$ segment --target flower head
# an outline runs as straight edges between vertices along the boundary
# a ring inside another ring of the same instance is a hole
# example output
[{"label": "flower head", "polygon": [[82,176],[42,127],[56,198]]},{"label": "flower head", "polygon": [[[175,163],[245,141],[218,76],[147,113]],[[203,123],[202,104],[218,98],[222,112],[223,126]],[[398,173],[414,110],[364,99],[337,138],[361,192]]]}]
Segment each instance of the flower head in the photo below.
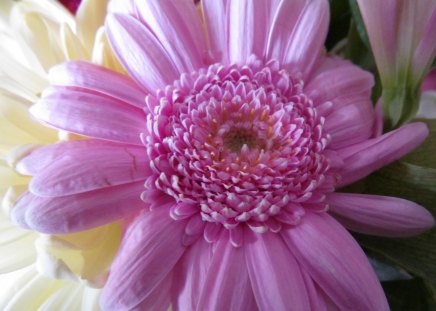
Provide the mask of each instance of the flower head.
[{"label": "flower head", "polygon": [[302,79],[294,79],[276,62],[265,64],[253,58],[244,66],[213,65],[190,76],[186,75],[159,94],[146,96],[147,128],[149,135],[143,135],[154,176],[148,179],[146,186],[150,191],[160,190],[173,198],[183,206],[174,206],[171,215],[176,219],[199,213],[204,223],[222,224],[226,228],[231,229],[245,223],[254,230],[264,232],[269,229],[275,232],[279,231],[282,222],[296,224],[304,212],[299,203],[304,202],[311,204],[313,209],[325,210],[325,192],[329,192],[334,176],[327,174],[330,164],[324,152],[329,137],[323,131],[325,118],[318,116],[309,97],[304,93]]},{"label": "flower head", "polygon": [[103,308],[109,310],[129,309],[160,310],[171,304],[178,310],[287,310],[290,306],[298,310],[324,310],[329,302],[342,310],[387,310],[388,306],[380,285],[362,250],[332,215],[352,230],[388,236],[401,236],[419,233],[433,225],[433,219],[427,211],[414,203],[395,198],[339,193],[336,189],[365,177],[373,171],[399,158],[422,142],[427,134],[426,126],[418,122],[380,136],[376,130],[376,115],[370,99],[373,77],[345,60],[324,56],[322,49],[328,21],[328,2],[323,0],[309,1],[203,1],[204,28],[192,1],[111,1],[111,14],[105,19],[109,42],[130,77],[84,62],[71,62],[56,67],[49,72],[52,84],[31,111],[44,124],[88,137],[83,140],[64,142],[35,150],[16,165],[21,173],[34,176],[28,190],[13,208],[13,217],[22,227],[55,234],[78,232],[120,220],[124,229],[122,245],[112,265],[101,302]]}]

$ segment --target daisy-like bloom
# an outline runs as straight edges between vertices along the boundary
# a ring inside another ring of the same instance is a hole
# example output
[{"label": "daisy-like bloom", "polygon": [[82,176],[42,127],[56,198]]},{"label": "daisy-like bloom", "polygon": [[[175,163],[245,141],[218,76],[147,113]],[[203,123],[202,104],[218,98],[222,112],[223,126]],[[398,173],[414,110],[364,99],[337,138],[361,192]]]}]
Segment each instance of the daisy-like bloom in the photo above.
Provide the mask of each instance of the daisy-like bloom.
[{"label": "daisy-like bloom", "polygon": [[[65,308],[77,309],[76,305],[82,303],[78,296],[83,296],[83,303],[87,310],[99,309],[96,303],[100,291],[87,287],[84,283],[99,287],[104,283],[108,268],[119,245],[121,231],[120,226],[116,223],[77,234],[59,236],[42,235],[24,230],[15,226],[8,217],[11,207],[18,196],[27,189],[29,178],[17,174],[13,168],[16,162],[27,152],[41,145],[72,138],[71,136],[43,126],[30,117],[28,109],[38,98],[43,89],[49,85],[47,71],[53,65],[69,60],[86,58],[117,70],[121,68],[112,55],[101,26],[104,20],[106,4],[105,0],[84,0],[75,17],[56,1],[48,0],[23,0],[19,2],[12,1],[0,1],[0,40],[2,60],[0,64],[0,166],[0,199],[4,208],[0,213],[0,287],[12,289],[7,292],[3,291],[0,297],[0,310],[34,310],[49,307],[60,310],[52,303],[66,300],[66,293],[71,293],[71,304],[66,302]],[[51,276],[75,281],[56,280],[42,276],[40,272]]]},{"label": "daisy-like bloom", "polygon": [[79,232],[119,220],[123,222],[123,238],[102,295],[101,306],[106,310],[166,310],[171,303],[174,310],[324,310],[335,308],[342,310],[389,310],[388,305],[379,282],[364,253],[345,228],[359,232],[389,236],[406,236],[419,233],[433,226],[433,218],[425,209],[409,201],[390,197],[345,193],[336,190],[366,176],[375,170],[399,158],[420,144],[427,136],[427,128],[421,123],[410,124],[383,135],[370,98],[373,77],[347,61],[323,55],[323,46],[329,19],[328,0],[298,1],[202,0],[203,25],[192,0],[121,0],[111,2],[105,28],[111,45],[129,77],[86,62],[68,62],[49,71],[52,85],[42,93],[41,100],[31,108],[33,115],[46,125],[88,137],[84,140],[63,142],[35,150],[17,163],[18,172],[33,176],[28,191],[18,201],[12,211],[13,220],[22,227],[52,234]]}]

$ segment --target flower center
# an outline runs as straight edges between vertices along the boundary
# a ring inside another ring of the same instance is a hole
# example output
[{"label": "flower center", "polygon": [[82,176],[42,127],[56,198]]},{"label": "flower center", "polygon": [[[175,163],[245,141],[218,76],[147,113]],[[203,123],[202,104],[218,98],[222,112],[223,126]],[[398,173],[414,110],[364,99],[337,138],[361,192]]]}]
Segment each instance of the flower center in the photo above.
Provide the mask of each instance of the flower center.
[{"label": "flower center", "polygon": [[[191,75],[183,75],[180,80],[158,92],[156,96],[148,95],[147,100],[148,112],[147,121],[149,132],[145,144],[152,159],[151,166],[156,173],[147,183],[148,188],[160,190],[173,197],[179,204],[199,213],[204,221],[219,223],[229,229],[245,223],[255,231],[279,230],[282,224],[297,224],[307,206],[324,209],[324,196],[322,187],[329,164],[323,153],[328,141],[327,135],[323,133],[324,118],[318,116],[310,99],[303,93],[303,81],[292,77],[275,62],[265,64],[254,59],[248,66],[225,66],[217,64]],[[177,219],[182,213],[176,211],[172,216]]]},{"label": "flower center", "polygon": [[254,149],[255,148],[264,148],[264,142],[256,138],[254,133],[248,129],[240,128],[236,128],[230,130],[227,134],[223,136],[224,146],[230,150],[236,153],[240,152],[242,148]]}]

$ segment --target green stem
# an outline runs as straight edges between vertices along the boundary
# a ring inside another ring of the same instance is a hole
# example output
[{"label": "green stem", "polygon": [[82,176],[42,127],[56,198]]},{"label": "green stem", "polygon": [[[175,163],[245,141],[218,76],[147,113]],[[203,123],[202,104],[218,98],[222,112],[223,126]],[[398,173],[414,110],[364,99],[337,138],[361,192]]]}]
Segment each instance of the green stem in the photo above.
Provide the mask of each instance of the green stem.
[{"label": "green stem", "polygon": [[[385,83],[382,94],[384,115],[385,119],[385,131],[397,128],[406,123],[415,116],[419,106],[420,96],[420,82],[406,74],[399,74],[393,83]],[[408,71],[402,71],[403,73]]]}]

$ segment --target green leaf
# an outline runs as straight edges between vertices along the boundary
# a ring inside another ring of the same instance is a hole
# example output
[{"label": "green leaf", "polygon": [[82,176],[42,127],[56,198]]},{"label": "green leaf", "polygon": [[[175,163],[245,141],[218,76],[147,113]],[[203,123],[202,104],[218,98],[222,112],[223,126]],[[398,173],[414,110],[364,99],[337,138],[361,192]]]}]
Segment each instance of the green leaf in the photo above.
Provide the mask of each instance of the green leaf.
[{"label": "green leaf", "polygon": [[436,311],[436,285],[433,283],[431,284],[427,282],[426,284],[428,289],[429,289],[430,293],[429,294],[431,298],[432,304],[432,311]]},{"label": "green leaf", "polygon": [[376,69],[375,67],[375,63],[373,58],[372,53],[368,48],[362,41],[357,31],[356,25],[353,20],[350,25],[347,44],[345,52],[345,57],[349,59],[354,63],[358,65],[362,68],[372,71]]},{"label": "green leaf", "polygon": [[345,49],[344,57],[348,59],[352,62],[357,65],[361,68],[371,72],[374,76],[375,80],[375,85],[372,91],[372,97],[374,104],[380,97],[382,92],[380,79],[372,52],[362,41],[357,31],[354,21],[351,21],[351,23],[348,35],[346,48]]},{"label": "green leaf", "polygon": [[434,245],[436,240],[436,230],[431,230],[431,231],[423,234],[417,237],[411,238],[398,239],[384,238],[360,235],[356,235],[357,240],[365,247],[371,250],[383,258],[393,262],[403,267],[410,272],[422,278],[431,286],[436,288],[436,246]]},{"label": "green leaf", "polygon": [[397,77],[385,85],[383,85],[383,90],[382,94],[383,100],[383,105],[385,120],[385,130],[389,130],[395,128],[397,128],[411,120],[415,115],[418,110],[421,92],[421,81],[416,81],[410,70],[403,69],[404,73],[397,73]]},{"label": "green leaf", "polygon": [[348,4],[348,0],[330,0],[330,24],[326,42],[326,46],[329,51],[336,46],[341,44],[347,35],[350,22],[351,15],[350,10]]},{"label": "green leaf", "polygon": [[426,288],[426,286],[422,280],[415,278],[416,279],[387,282],[382,282],[383,288],[388,299],[391,311],[430,311],[432,304],[431,297],[429,292]]},{"label": "green leaf", "polygon": [[423,167],[427,168],[436,169],[436,119],[416,119],[413,121],[417,121],[426,123],[429,129],[429,135],[423,144],[419,148],[414,151],[410,153],[404,158],[404,162],[411,163]]},{"label": "green leaf", "polygon": [[359,7],[357,3],[357,0],[349,0],[349,5],[353,20],[356,26],[357,32],[359,34],[360,38],[363,43],[367,48],[368,49],[370,49],[370,45],[368,36],[360,11]]}]

